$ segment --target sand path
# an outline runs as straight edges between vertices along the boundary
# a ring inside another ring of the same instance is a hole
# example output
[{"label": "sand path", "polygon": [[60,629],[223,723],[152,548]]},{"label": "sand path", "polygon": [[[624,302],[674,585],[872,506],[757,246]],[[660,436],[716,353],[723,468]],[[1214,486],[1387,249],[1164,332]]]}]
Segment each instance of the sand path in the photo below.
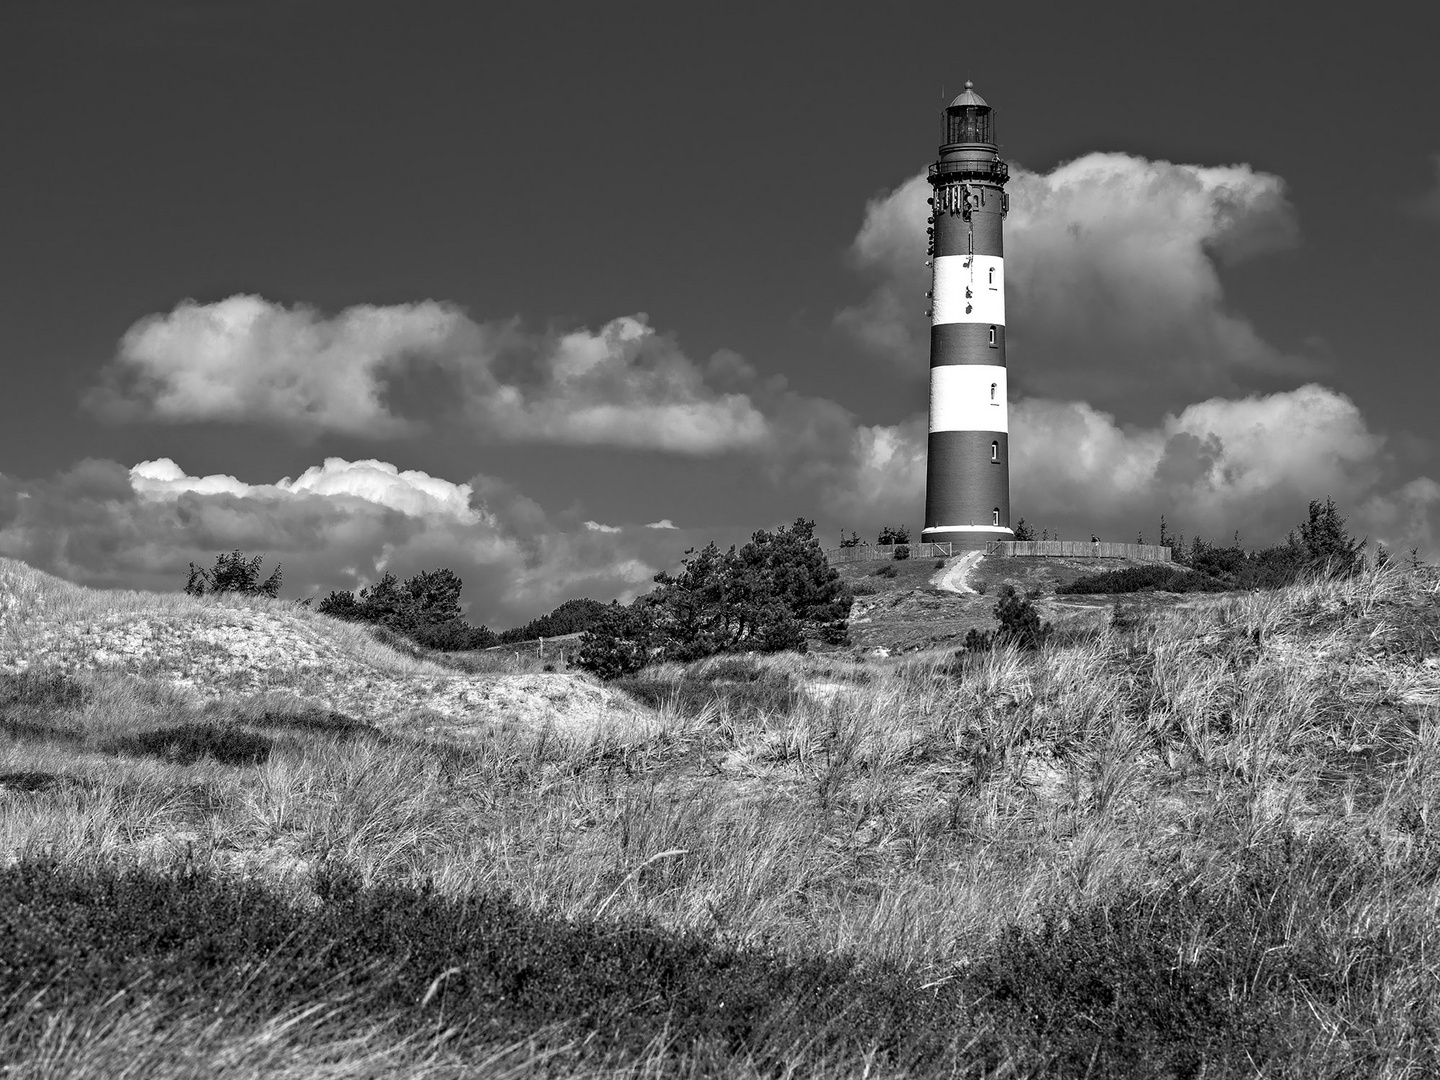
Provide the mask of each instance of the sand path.
[{"label": "sand path", "polygon": [[932,584],[941,590],[961,594],[975,594],[976,590],[969,586],[966,580],[970,571],[982,561],[985,553],[980,550],[965,553],[952,563],[936,574],[932,579]]}]

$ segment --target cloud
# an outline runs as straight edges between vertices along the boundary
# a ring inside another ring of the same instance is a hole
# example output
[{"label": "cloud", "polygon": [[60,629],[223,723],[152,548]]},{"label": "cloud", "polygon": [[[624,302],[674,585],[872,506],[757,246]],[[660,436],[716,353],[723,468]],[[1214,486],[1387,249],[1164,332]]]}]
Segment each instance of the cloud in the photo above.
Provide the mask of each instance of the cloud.
[{"label": "cloud", "polygon": [[[1018,167],[1012,170],[1010,214],[1006,224],[1008,355],[1023,388],[1038,395],[1120,404],[1163,397],[1173,406],[1200,394],[1235,391],[1250,375],[1305,374],[1314,366],[1265,342],[1247,319],[1229,308],[1218,267],[1294,245],[1299,235],[1281,178],[1242,165],[1210,167],[1155,161],[1118,153],[1094,153],[1040,175]],[[924,262],[927,183],[922,173],[870,203],[851,250],[852,262],[876,283],[864,302],[839,312],[838,323],[874,350],[919,376],[927,370],[928,324],[922,312],[929,271]]]},{"label": "cloud", "polygon": [[1428,477],[1420,477],[1410,481],[1393,492],[1376,494],[1364,502],[1356,516],[1371,532],[1374,538],[1400,556],[1416,548],[1422,558],[1434,562],[1440,555],[1440,484]]},{"label": "cloud", "polygon": [[92,408],[115,419],[152,419],[166,422],[258,420],[304,430],[394,436],[413,430],[415,424],[394,415],[385,403],[384,380],[415,358],[441,355],[466,321],[453,307],[432,302],[388,306],[358,305],[328,319],[309,306],[284,307],[257,296],[237,295],[209,305],[185,299],[168,314],[146,316],[128,328],[101,385],[86,398]]},{"label": "cloud", "polygon": [[645,527],[649,529],[666,530],[674,530],[677,528],[669,518],[664,518],[658,521],[646,524]]},{"label": "cloud", "polygon": [[1238,528],[1257,539],[1276,539],[1301,516],[1310,499],[1330,495],[1352,507],[1384,475],[1383,439],[1370,430],[1353,401],[1317,384],[1292,391],[1237,399],[1212,398],[1168,415],[1155,427],[1120,427],[1112,416],[1083,403],[1035,399],[1020,400],[1012,415],[1012,485],[1017,497],[1016,511],[1036,520],[1107,521],[1154,521],[1162,513],[1208,535]]},{"label": "cloud", "polygon": [[618,533],[622,531],[621,527],[617,526],[602,524],[593,520],[588,520],[584,522],[584,526],[587,530],[604,533]]},{"label": "cloud", "polygon": [[538,505],[500,480],[482,475],[461,484],[381,461],[329,458],[292,479],[252,484],[227,475],[191,476],[171,459],[161,458],[126,468],[114,462],[87,460],[51,478],[24,482],[0,475],[0,553],[87,585],[178,589],[190,561],[209,563],[217,552],[238,549],[284,564],[286,596],[318,595],[363,586],[388,570],[402,576],[444,565],[462,576],[471,618],[495,625],[515,625],[576,595],[629,598],[648,588],[658,565],[670,565],[678,556],[673,537],[643,531],[629,539],[613,527],[567,531],[550,520]]},{"label": "cloud", "polygon": [[1434,166],[1435,177],[1431,189],[1408,204],[1408,209],[1416,216],[1433,222],[1440,223],[1440,153],[1432,155],[1432,162]]},{"label": "cloud", "polygon": [[[1440,556],[1440,486],[1427,479],[1397,482],[1382,436],[1373,431],[1350,398],[1323,386],[1308,384],[1291,391],[1235,398],[1214,397],[1168,414],[1152,425],[1121,425],[1113,415],[1084,402],[1025,397],[1013,405],[1010,423],[1012,513],[1071,536],[1109,529],[1109,539],[1130,540],[1141,527],[1152,535],[1162,513],[1173,528],[1224,540],[1238,529],[1252,545],[1278,541],[1304,516],[1309,500],[1333,496],[1350,515],[1353,531],[1376,536],[1395,548],[1418,546],[1432,557]],[[924,502],[926,426],[919,418],[906,424],[856,427],[848,441],[834,436],[826,453],[813,452],[796,471],[797,485],[820,492],[825,510],[843,527],[887,521],[916,521]]]},{"label": "cloud", "polygon": [[[763,447],[772,436],[767,421],[744,391],[712,389],[704,368],[687,357],[672,338],[655,332],[642,314],[620,317],[599,328],[556,333],[527,333],[515,321],[483,324],[472,321],[454,306],[431,301],[386,306],[357,305],[330,317],[307,305],[287,307],[257,296],[239,295],[207,305],[187,299],[166,315],[150,315],[133,324],[85,402],[96,413],[120,421],[257,423],[278,426],[306,438],[327,432],[379,438],[417,434],[435,422],[463,425],[480,440],[656,449],[693,455]],[[741,360],[721,356],[713,364],[718,377],[744,380],[750,373]]]}]

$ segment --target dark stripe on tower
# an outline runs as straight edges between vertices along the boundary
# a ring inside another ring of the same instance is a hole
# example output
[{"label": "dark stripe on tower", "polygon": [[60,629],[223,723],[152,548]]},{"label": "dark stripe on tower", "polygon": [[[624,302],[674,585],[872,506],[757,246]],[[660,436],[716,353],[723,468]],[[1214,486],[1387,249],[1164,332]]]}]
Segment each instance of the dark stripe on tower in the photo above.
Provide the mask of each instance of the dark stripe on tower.
[{"label": "dark stripe on tower", "polygon": [[974,237],[974,254],[1003,257],[1003,218],[1000,212],[1001,193],[998,189],[986,188],[986,206],[973,212],[968,223],[960,213],[941,212],[936,215],[935,256],[971,254],[967,237],[973,229]]},{"label": "dark stripe on tower", "polygon": [[[930,432],[928,443],[925,528],[949,526],[991,526],[991,509],[1000,508],[1000,526],[1010,527],[1008,479],[1008,434],[1001,432],[967,431]],[[998,461],[992,461],[992,443],[998,444]]]},{"label": "dark stripe on tower", "polygon": [[945,323],[931,326],[930,367],[967,364],[1005,366],[1005,328],[1003,324],[994,325],[995,346],[989,344],[991,325],[979,323]]}]

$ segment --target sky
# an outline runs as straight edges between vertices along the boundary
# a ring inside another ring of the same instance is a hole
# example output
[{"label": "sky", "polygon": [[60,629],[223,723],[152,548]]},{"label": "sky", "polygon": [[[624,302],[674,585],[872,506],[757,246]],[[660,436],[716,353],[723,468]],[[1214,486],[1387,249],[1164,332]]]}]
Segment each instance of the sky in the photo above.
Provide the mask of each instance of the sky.
[{"label": "sky", "polygon": [[808,517],[827,545],[892,524],[922,527],[927,360],[924,172],[939,143],[941,108],[970,79],[995,109],[1001,153],[1012,166],[1006,239],[1013,513],[1055,535],[1155,542],[1161,513],[1172,531],[1255,544],[1281,540],[1313,499],[1334,498],[1356,534],[1440,559],[1440,446],[1435,436],[1440,328],[1440,73],[1413,5],[1244,4],[658,3],[10,0],[0,53],[0,552],[85,585],[171,590],[184,583],[187,565],[236,548],[284,565],[284,596],[319,595],[446,565],[462,576],[469,617],[493,627],[513,625],[575,596],[631,598],[693,546]]}]

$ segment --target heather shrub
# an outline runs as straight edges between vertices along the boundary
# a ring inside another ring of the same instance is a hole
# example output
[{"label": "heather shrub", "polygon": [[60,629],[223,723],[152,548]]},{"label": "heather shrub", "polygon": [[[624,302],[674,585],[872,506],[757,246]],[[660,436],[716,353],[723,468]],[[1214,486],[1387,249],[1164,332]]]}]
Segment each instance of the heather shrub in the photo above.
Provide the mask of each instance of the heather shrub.
[{"label": "heather shrub", "polygon": [[[190,872],[166,876],[21,863],[0,872],[0,1022],[14,1019],[18,997],[36,972],[45,972],[49,1009],[105,1001],[140,986],[147,1000],[170,1009],[262,1018],[299,1006],[345,1001],[342,1014],[358,1027],[384,1021],[409,1034],[453,1026],[456,1050],[553,1032],[556,1053],[572,1059],[619,1063],[644,1057],[747,1061],[763,1075],[781,1071],[783,1061],[867,1057],[891,1067],[942,1067],[954,1057],[956,1011],[950,991],[928,989],[896,968],[862,968],[846,957],[794,959],[763,949],[738,949],[640,924],[563,920],[492,893],[450,900],[426,888],[359,888],[353,875],[338,869],[317,880],[318,907],[303,908],[254,883]],[[38,1038],[43,1018],[27,1020]],[[243,971],[244,994],[235,992]]]},{"label": "heather shrub", "polygon": [[647,678],[644,674],[619,679],[614,684],[642,703],[655,708],[673,707],[682,715],[691,717],[722,713],[733,719],[788,715],[803,698],[803,691],[790,673],[765,667],[746,657],[721,657],[686,667],[676,679]]},{"label": "heather shrub", "polygon": [[22,713],[33,714],[78,707],[86,700],[87,695],[83,684],[72,676],[55,669],[33,666],[19,672],[0,672],[0,718]]},{"label": "heather shrub", "polygon": [[211,723],[193,723],[167,728],[140,732],[115,738],[101,745],[104,750],[123,755],[152,757],[180,764],[191,764],[202,759],[209,758],[226,765],[257,765],[268,759],[272,746],[271,740],[263,735],[238,728]]}]

